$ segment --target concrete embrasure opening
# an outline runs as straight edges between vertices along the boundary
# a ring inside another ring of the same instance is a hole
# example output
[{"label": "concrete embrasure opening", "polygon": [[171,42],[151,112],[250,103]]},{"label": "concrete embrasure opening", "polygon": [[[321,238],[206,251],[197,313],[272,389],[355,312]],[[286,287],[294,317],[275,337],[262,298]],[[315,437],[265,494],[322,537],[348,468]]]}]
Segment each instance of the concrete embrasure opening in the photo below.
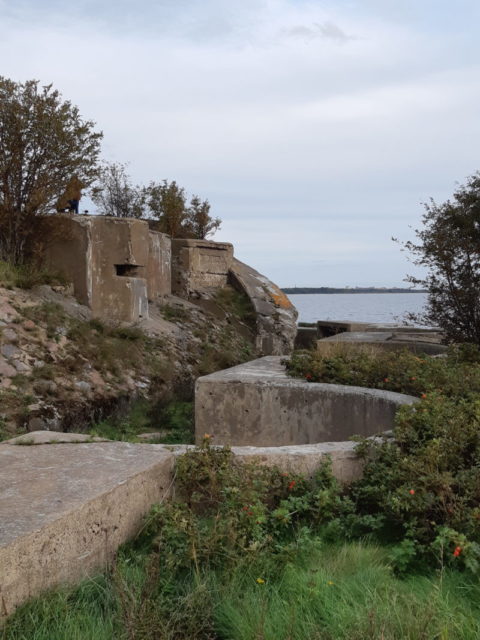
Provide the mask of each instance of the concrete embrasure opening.
[{"label": "concrete embrasure opening", "polygon": [[116,276],[127,277],[133,277],[135,278],[142,277],[142,269],[144,268],[138,265],[124,264],[115,264]]}]

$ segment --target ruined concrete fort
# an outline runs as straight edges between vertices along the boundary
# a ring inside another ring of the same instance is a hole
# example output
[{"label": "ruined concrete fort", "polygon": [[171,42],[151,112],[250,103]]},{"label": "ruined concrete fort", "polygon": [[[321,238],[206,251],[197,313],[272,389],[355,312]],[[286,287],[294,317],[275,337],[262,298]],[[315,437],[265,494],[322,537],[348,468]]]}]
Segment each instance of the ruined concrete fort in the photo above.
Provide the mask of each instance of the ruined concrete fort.
[{"label": "ruined concrete fort", "polygon": [[145,220],[97,216],[63,215],[57,217],[59,231],[47,248],[46,258],[49,265],[63,272],[73,284],[74,294],[79,302],[90,307],[93,316],[104,320],[133,323],[149,317],[149,305],[162,302],[169,295],[194,300],[229,284],[248,295],[256,314],[256,346],[258,353],[266,355],[282,355],[292,350],[296,331],[296,310],[282,291],[267,278],[235,258],[232,244],[193,239],[171,239],[168,235],[151,230]]}]

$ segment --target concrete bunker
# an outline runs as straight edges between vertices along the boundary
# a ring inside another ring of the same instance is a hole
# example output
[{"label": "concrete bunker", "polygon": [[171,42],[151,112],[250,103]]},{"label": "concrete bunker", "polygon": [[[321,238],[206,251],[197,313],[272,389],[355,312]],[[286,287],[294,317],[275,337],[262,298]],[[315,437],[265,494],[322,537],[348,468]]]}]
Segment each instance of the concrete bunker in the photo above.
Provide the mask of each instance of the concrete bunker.
[{"label": "concrete bunker", "polygon": [[164,234],[149,230],[148,223],[142,220],[94,216],[75,216],[61,215],[54,218],[56,232],[46,248],[46,260],[48,264],[62,271],[73,284],[74,294],[78,301],[90,307],[94,317],[116,321],[135,322],[148,317],[148,304],[171,292],[170,264],[171,260],[171,239]]},{"label": "concrete bunker", "polygon": [[309,383],[304,380],[288,377],[279,356],[269,356],[197,379],[195,395],[195,425],[196,441],[200,442],[206,432],[214,436],[215,444],[224,445],[265,447],[277,447],[293,445],[313,445],[330,442],[344,442],[354,435],[369,437],[393,429],[396,410],[401,406],[414,404],[418,400],[411,396],[382,390],[331,384]]}]

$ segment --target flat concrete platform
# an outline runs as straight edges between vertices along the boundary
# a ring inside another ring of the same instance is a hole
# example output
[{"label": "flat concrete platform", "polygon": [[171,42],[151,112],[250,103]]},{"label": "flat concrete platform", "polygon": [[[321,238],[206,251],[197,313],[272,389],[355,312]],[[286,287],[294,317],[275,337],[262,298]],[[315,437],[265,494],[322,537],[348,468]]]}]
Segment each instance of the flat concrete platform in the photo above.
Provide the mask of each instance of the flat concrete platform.
[{"label": "flat concrete platform", "polygon": [[272,447],[346,441],[353,435],[370,437],[393,428],[396,410],[400,406],[417,402],[417,398],[397,393],[367,388],[333,384],[309,383],[305,380],[289,377],[278,356],[269,356],[199,378],[196,383],[195,406],[196,440],[200,442],[205,432],[213,435],[215,444],[238,446]]},{"label": "flat concrete platform", "polygon": [[343,332],[336,335],[320,339],[316,342],[317,350],[321,353],[327,353],[332,344],[343,343],[359,345],[371,345],[385,350],[400,351],[406,349],[417,354],[437,355],[446,353],[448,349],[445,345],[441,344],[442,336],[441,332],[416,330],[410,328],[403,330],[385,327],[376,327],[375,330],[368,329],[360,331]]},{"label": "flat concrete platform", "polygon": [[164,447],[117,442],[73,443],[66,444],[48,444],[28,446],[0,444],[0,618],[11,613],[19,604],[45,590],[61,583],[76,582],[106,566],[111,561],[118,546],[136,534],[151,505],[163,499],[170,494],[175,455]]}]

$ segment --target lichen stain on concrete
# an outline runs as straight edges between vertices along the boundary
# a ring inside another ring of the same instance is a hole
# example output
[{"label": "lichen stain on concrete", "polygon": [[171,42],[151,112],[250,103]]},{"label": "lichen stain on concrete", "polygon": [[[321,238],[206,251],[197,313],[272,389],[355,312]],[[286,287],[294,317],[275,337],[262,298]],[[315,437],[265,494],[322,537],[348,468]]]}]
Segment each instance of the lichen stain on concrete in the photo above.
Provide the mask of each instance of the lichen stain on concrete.
[{"label": "lichen stain on concrete", "polygon": [[291,309],[293,306],[291,302],[287,296],[279,288],[275,286],[271,287],[269,292],[275,305],[278,307],[285,309]]}]

